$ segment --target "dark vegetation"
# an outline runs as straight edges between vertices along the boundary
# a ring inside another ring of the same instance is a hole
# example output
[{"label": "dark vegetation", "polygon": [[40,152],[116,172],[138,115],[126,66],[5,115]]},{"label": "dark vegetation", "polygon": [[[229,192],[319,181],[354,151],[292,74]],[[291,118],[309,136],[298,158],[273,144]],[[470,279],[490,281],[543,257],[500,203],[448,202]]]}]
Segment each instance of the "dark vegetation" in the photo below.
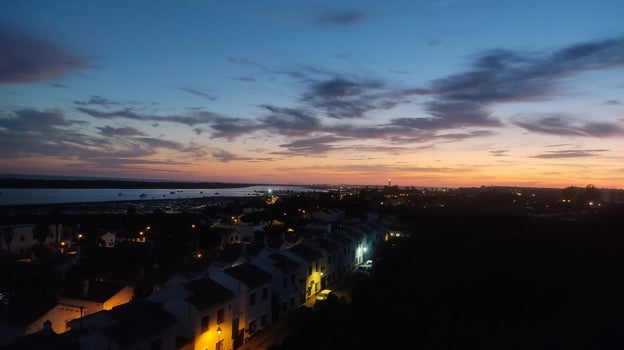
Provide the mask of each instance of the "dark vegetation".
[{"label": "dark vegetation", "polygon": [[566,221],[533,218],[520,214],[506,214],[495,211],[430,211],[430,215],[416,215],[419,221],[406,228],[412,233],[412,237],[386,244],[380,250],[372,276],[359,281],[352,289],[352,304],[345,304],[335,299],[329,300],[324,307],[315,311],[315,318],[272,349],[395,349],[402,348],[425,349],[618,349],[624,347],[624,280],[620,277],[624,264],[624,212],[620,206],[577,221]]}]

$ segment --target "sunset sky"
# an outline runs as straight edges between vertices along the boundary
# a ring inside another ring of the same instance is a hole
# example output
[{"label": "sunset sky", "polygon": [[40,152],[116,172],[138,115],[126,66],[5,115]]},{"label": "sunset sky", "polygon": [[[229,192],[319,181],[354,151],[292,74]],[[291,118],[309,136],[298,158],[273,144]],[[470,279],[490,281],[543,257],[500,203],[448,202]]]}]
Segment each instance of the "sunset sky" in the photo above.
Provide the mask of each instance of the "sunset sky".
[{"label": "sunset sky", "polygon": [[470,186],[493,185],[555,187],[592,185],[611,188],[624,188],[624,1],[475,0],[353,1],[83,1],[3,0],[0,15],[0,173],[294,184],[386,184],[389,178],[398,186]]}]

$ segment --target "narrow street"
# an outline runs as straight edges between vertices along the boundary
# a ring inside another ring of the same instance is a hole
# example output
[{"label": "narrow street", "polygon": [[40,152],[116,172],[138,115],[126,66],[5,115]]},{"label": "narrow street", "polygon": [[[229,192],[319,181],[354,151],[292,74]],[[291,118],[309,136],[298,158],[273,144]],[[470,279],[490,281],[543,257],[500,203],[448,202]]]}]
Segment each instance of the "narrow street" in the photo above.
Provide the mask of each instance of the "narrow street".
[{"label": "narrow street", "polygon": [[[315,298],[313,297],[308,300],[305,304],[294,310],[281,316],[280,320],[270,326],[255,333],[240,349],[247,350],[266,350],[270,346],[274,344],[279,344],[286,337],[312,317]],[[345,275],[343,278],[328,287],[339,297],[343,297],[347,302],[351,302],[350,292],[354,279],[354,275]]]}]

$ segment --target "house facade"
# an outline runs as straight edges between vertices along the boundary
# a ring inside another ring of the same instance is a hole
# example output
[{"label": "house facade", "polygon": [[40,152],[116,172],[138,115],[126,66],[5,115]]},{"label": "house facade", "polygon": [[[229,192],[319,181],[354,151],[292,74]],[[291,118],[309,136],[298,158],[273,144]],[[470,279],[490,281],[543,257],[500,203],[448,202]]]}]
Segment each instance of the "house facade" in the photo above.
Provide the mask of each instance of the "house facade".
[{"label": "house facade", "polygon": [[238,336],[238,327],[234,323],[233,315],[239,312],[236,304],[238,300],[233,291],[207,277],[201,277],[163,290],[150,296],[150,300],[160,302],[165,310],[176,316],[177,321],[176,332],[179,339],[185,340],[182,349],[192,349],[196,350],[211,349],[233,349],[234,338]]},{"label": "house facade", "polygon": [[236,332],[234,327],[238,326],[238,333],[234,340],[234,349],[238,348],[250,337],[256,332],[270,325],[271,323],[271,288],[272,278],[271,274],[256,266],[248,262],[243,264],[228,268],[222,271],[214,271],[209,274],[210,278],[234,291],[238,298],[238,313],[233,315],[233,331]]},{"label": "house facade", "polygon": [[304,286],[299,293],[301,298],[304,302],[312,297],[321,290],[321,281],[322,277],[321,260],[322,256],[321,252],[315,249],[303,242],[295,245],[281,252],[290,258],[291,258],[304,266],[304,273],[299,283],[303,283]]},{"label": "house facade", "polygon": [[303,304],[304,300],[301,299],[300,292],[306,287],[302,277],[305,275],[304,266],[293,259],[279,252],[271,252],[258,257],[251,260],[251,263],[270,273],[272,277],[271,310],[271,316],[272,322],[277,322],[281,315]]}]

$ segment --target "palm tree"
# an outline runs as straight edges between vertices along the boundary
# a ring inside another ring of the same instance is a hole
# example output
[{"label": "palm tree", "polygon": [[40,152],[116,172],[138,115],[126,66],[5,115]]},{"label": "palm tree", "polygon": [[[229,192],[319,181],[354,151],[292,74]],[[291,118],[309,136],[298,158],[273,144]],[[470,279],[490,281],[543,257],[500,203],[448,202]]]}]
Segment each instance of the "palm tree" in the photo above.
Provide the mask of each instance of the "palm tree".
[{"label": "palm tree", "polygon": [[11,251],[10,246],[13,239],[14,235],[13,227],[7,226],[3,229],[2,233],[3,239],[7,247],[7,251],[9,255],[11,255]]},{"label": "palm tree", "polygon": [[47,238],[47,237],[51,235],[51,231],[49,226],[48,223],[44,222],[45,221],[41,221],[37,223],[33,229],[33,237],[38,240],[40,244],[44,244]]}]

